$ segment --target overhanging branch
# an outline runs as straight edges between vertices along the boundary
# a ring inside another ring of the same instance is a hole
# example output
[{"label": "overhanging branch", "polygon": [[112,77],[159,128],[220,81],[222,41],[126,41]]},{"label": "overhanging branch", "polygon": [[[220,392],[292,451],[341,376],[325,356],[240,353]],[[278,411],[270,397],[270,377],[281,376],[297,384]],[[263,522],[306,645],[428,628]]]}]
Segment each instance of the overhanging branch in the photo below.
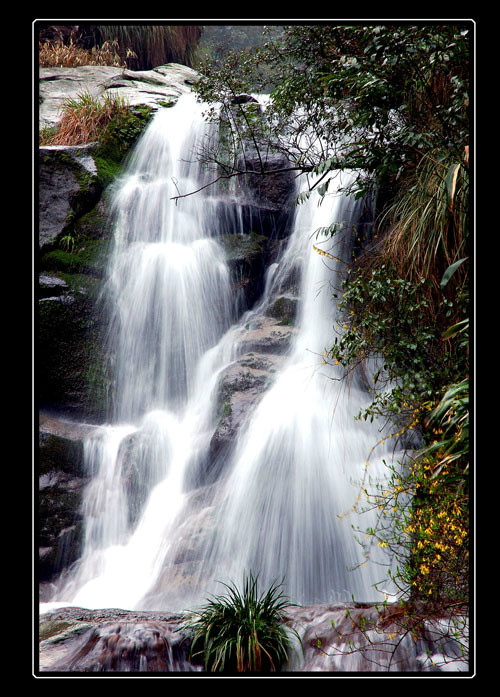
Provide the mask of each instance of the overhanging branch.
[{"label": "overhanging branch", "polygon": [[293,167],[280,168],[272,170],[240,170],[232,172],[228,174],[222,174],[217,177],[208,183],[202,186],[197,189],[185,194],[181,194],[171,197],[171,200],[176,200],[193,195],[216,184],[218,181],[232,178],[237,176],[248,175],[270,176],[272,175],[295,171],[301,173],[311,172],[314,168],[311,166],[291,166]]}]

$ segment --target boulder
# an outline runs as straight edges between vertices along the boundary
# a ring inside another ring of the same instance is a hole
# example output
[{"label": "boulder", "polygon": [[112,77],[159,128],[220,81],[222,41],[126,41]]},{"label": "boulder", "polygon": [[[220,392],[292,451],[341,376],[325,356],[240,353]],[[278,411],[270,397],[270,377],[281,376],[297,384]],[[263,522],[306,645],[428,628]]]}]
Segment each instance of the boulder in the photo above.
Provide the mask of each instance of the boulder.
[{"label": "boulder", "polygon": [[265,272],[270,260],[275,254],[276,244],[269,237],[253,232],[247,234],[225,234],[217,237],[217,241],[224,250],[227,263],[230,269],[234,292],[238,294],[240,299],[239,306],[240,311],[248,309],[257,301],[262,292]]},{"label": "boulder", "polygon": [[290,212],[292,198],[295,193],[295,182],[296,172],[288,170],[291,165],[285,156],[278,154],[267,154],[263,162],[255,150],[251,150],[245,153],[244,160],[240,163],[240,167],[245,169],[248,173],[238,178],[238,193],[245,201],[250,202],[259,207],[268,208],[272,210],[286,212]]},{"label": "boulder", "polygon": [[236,441],[237,434],[245,421],[268,387],[276,370],[279,358],[275,356],[248,353],[227,367],[220,376],[217,399],[217,425],[210,443],[210,452],[212,458],[218,457],[221,451],[231,449]]},{"label": "boulder", "polygon": [[205,469],[212,474],[208,481],[212,481],[215,470],[219,475],[225,459],[236,443],[237,435],[241,428],[272,382],[287,354],[296,331],[294,327],[275,318],[262,316],[254,318],[245,328],[240,338],[240,357],[225,368],[219,377],[218,389],[216,401],[216,426],[210,442],[210,446]]},{"label": "boulder", "polygon": [[40,639],[39,674],[77,672],[84,673],[123,672],[127,674],[150,672],[200,672],[202,667],[188,660],[190,643],[186,641],[187,631],[181,628],[181,617],[158,612],[140,613],[114,609],[94,611],[77,608],[67,608],[40,616]]}]

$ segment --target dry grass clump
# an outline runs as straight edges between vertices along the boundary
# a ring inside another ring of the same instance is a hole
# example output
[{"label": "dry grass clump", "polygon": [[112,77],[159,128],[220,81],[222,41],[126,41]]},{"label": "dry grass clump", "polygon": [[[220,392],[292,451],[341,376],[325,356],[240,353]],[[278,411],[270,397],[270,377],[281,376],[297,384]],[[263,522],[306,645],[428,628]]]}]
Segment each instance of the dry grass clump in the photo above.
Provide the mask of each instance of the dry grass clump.
[{"label": "dry grass clump", "polygon": [[65,43],[61,40],[39,42],[39,67],[69,67],[92,66],[109,66],[127,68],[127,60],[137,57],[131,49],[121,50],[117,40],[107,40],[100,46],[94,46],[90,49],[77,45],[71,37],[69,42]]},{"label": "dry grass clump", "polygon": [[125,99],[115,94],[104,94],[101,99],[86,92],[75,98],[67,98],[62,107],[62,117],[56,129],[47,129],[40,132],[40,145],[81,145],[100,139],[114,117],[120,114],[126,115],[129,111],[129,106]]},{"label": "dry grass clump", "polygon": [[89,65],[102,65],[139,70],[149,69],[172,61],[193,67],[202,27],[193,25],[121,25],[63,26],[58,25],[49,27],[41,32],[39,44],[39,66],[44,67],[75,67]]}]

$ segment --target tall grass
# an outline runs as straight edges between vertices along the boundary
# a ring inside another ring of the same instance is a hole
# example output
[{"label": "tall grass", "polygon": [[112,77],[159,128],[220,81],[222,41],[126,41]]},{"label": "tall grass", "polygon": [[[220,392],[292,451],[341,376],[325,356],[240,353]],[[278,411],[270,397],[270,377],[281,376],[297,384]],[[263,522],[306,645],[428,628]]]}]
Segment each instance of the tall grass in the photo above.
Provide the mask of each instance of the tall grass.
[{"label": "tall grass", "polygon": [[389,258],[395,267],[412,280],[423,277],[430,278],[437,285],[447,267],[467,254],[468,232],[468,208],[469,182],[468,171],[464,163],[455,162],[443,154],[430,153],[423,156],[412,174],[408,175],[396,199],[382,217],[381,227],[389,226],[389,230],[382,245],[381,254],[385,259]]},{"label": "tall grass", "polygon": [[150,69],[165,63],[176,62],[193,67],[195,60],[202,27],[194,25],[91,25],[79,26],[55,25],[41,30],[39,44],[39,63],[41,67],[77,67],[83,65],[107,65],[135,70]]},{"label": "tall grass", "polygon": [[196,50],[201,33],[201,27],[193,25],[98,25],[92,28],[98,40],[103,41],[115,41],[118,46],[118,52],[125,58],[127,49],[134,51],[134,56],[130,56],[127,60],[128,67],[132,69],[149,69],[170,62],[176,62],[190,66],[194,64]]}]

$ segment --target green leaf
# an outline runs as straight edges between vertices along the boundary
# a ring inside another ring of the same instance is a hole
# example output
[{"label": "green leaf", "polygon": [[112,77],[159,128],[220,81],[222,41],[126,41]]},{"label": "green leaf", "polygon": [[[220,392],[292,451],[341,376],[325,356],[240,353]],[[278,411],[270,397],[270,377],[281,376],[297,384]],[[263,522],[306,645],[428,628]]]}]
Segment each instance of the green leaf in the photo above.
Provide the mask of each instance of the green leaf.
[{"label": "green leaf", "polygon": [[462,263],[468,259],[468,256],[459,260],[453,264],[448,267],[444,273],[440,283],[441,290],[445,287],[455,272]]},{"label": "green leaf", "polygon": [[451,208],[453,204],[454,195],[456,188],[456,184],[458,173],[460,166],[459,164],[452,164],[449,169],[446,177],[445,182],[448,198]]},{"label": "green leaf", "polygon": [[442,335],[442,340],[448,339],[465,330],[469,324],[469,319],[467,318],[449,327]]}]

